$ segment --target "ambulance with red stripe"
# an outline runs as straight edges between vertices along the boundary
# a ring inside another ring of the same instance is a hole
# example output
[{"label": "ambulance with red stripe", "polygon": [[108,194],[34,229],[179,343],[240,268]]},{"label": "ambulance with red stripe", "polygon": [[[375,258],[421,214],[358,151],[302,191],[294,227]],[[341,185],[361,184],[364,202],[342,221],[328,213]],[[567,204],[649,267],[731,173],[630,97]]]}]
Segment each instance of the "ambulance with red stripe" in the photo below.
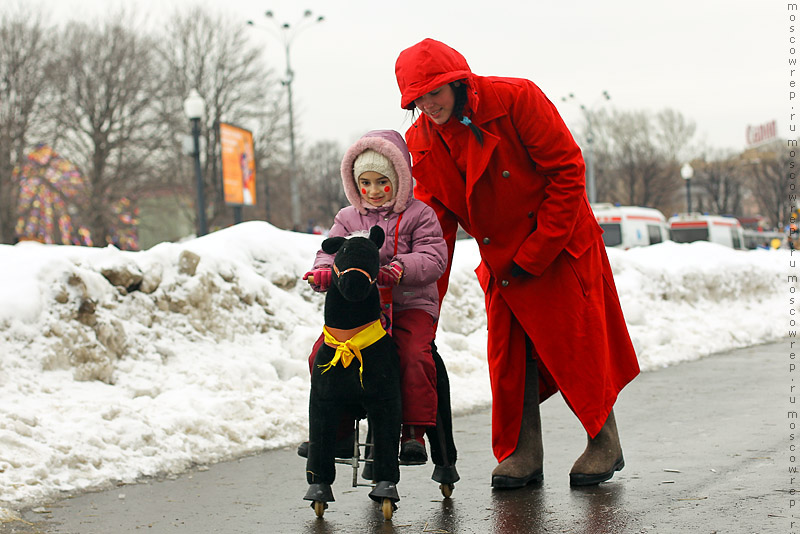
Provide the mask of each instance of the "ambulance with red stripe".
[{"label": "ambulance with red stripe", "polygon": [[638,246],[646,246],[662,242],[669,239],[669,227],[665,217],[658,209],[634,206],[616,206],[609,203],[598,203],[591,205],[597,221],[604,231],[603,238],[606,246],[627,249]]},{"label": "ambulance with red stripe", "polygon": [[745,241],[742,226],[736,218],[716,215],[711,215],[696,213],[674,215],[669,220],[671,240],[680,243],[686,243],[698,241],[707,241],[716,243],[736,249],[745,249]]}]

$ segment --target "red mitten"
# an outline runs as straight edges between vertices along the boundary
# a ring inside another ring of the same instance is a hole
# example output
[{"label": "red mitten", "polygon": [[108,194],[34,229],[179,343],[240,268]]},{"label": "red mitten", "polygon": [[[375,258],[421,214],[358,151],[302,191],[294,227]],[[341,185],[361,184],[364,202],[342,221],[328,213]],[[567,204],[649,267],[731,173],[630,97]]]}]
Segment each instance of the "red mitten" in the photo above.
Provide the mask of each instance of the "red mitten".
[{"label": "red mitten", "polygon": [[381,267],[378,274],[378,284],[384,286],[393,286],[398,285],[403,274],[403,269],[401,265],[395,262],[393,262],[388,265]]},{"label": "red mitten", "polygon": [[332,281],[332,275],[330,267],[315,269],[304,274],[303,279],[308,281],[314,291],[319,292],[324,292],[328,290]]}]

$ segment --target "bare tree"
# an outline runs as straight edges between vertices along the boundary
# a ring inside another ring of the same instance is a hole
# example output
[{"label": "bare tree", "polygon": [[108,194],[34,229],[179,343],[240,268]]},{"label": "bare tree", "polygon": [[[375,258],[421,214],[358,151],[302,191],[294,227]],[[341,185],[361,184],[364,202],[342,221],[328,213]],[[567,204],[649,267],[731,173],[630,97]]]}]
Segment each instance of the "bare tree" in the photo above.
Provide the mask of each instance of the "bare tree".
[{"label": "bare tree", "polygon": [[[198,6],[188,11],[177,12],[168,20],[158,46],[159,52],[171,75],[168,105],[176,140],[181,132],[188,132],[188,121],[182,112],[182,102],[193,88],[206,100],[206,114],[202,121],[202,134],[206,142],[203,162],[203,174],[209,226],[220,226],[230,221],[230,210],[226,210],[220,177],[221,165],[216,148],[218,143],[216,123],[225,122],[253,130],[271,118],[273,108],[270,103],[277,98],[273,89],[276,84],[264,62],[262,49],[253,45],[247,40],[244,21],[237,21],[221,13],[210,13]],[[259,164],[262,176],[273,151],[273,138],[269,135],[259,137],[257,133]],[[174,175],[185,185],[193,183],[192,164],[184,158],[173,162]]]},{"label": "bare tree", "polygon": [[687,150],[696,131],[696,123],[686,118],[678,111],[671,109],[665,109],[655,114],[655,131],[654,136],[656,143],[664,153],[667,158],[679,162],[690,160]]},{"label": "bare tree", "polygon": [[784,150],[780,150],[773,153],[767,153],[763,157],[751,161],[749,168],[753,175],[755,185],[752,192],[762,214],[768,218],[773,227],[778,228],[787,223],[792,206],[797,204],[797,197],[795,191],[788,190],[785,178],[794,166],[794,162]]},{"label": "bare tree", "polygon": [[[285,141],[289,137],[288,117],[284,101],[277,92],[278,84],[269,83],[264,86],[266,107],[259,120],[255,132],[255,145],[257,165],[257,181],[264,200],[259,200],[253,216],[283,228],[291,228],[291,205],[289,192],[290,163],[288,145]],[[286,193],[286,197],[282,198],[281,192]]]},{"label": "bare tree", "polygon": [[304,209],[310,223],[321,225],[327,228],[331,226],[334,217],[341,208],[349,204],[343,189],[340,170],[343,151],[337,143],[328,141],[323,141],[317,143],[305,152],[301,176],[302,190],[308,192],[311,199]]},{"label": "bare tree", "polygon": [[572,132],[582,151],[587,169],[587,191],[588,189],[589,144],[591,141],[591,155],[595,178],[595,192],[597,200],[607,202],[612,200],[615,196],[616,181],[610,173],[611,149],[610,137],[608,130],[610,123],[608,110],[602,109],[594,112],[584,108],[583,112],[586,122],[581,131]]},{"label": "bare tree", "polygon": [[43,95],[48,83],[49,65],[53,47],[51,39],[46,36],[51,32],[39,18],[28,10],[20,9],[13,14],[4,14],[0,20],[0,243],[12,243],[16,239],[15,228],[19,198],[19,183],[13,180],[14,168],[22,168],[24,155],[31,135],[41,131],[42,122],[41,111]]},{"label": "bare tree", "polygon": [[111,241],[111,231],[118,218],[111,209],[118,201],[144,184],[151,175],[156,152],[164,145],[166,126],[158,106],[164,93],[163,82],[152,53],[153,43],[149,38],[122,26],[119,21],[126,19],[122,13],[101,24],[72,23],[67,26],[61,39],[58,65],[55,69],[59,90],[56,95],[55,118],[62,153],[82,169],[87,189],[86,206],[80,206],[83,222],[90,230],[95,244],[101,246]]},{"label": "bare tree", "polygon": [[707,203],[710,211],[717,214],[741,214],[745,195],[744,178],[744,170],[741,161],[731,153],[713,151],[701,159],[693,161],[694,175],[692,181],[703,191],[703,195],[698,199],[698,203]]},{"label": "bare tree", "polygon": [[655,115],[642,111],[603,110],[593,115],[595,171],[597,178],[597,196],[601,201],[632,205],[655,207],[667,213],[673,211],[676,191],[680,188],[679,161],[685,158],[696,126],[674,110],[664,110]]},{"label": "bare tree", "polygon": [[617,178],[616,200],[628,205],[651,206],[656,207],[667,199],[675,188],[669,172],[669,161],[654,139],[650,116],[645,112],[622,112],[616,111],[611,115],[608,129],[612,143],[612,168]]}]

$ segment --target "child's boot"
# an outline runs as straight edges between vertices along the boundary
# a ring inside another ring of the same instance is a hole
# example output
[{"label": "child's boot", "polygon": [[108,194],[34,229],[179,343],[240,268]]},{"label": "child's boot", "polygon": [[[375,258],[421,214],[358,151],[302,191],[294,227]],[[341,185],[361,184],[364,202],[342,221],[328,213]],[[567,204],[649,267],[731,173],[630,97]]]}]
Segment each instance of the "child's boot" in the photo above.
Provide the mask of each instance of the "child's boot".
[{"label": "child's boot", "polygon": [[401,440],[401,447],[399,459],[401,465],[424,465],[428,459],[424,441],[425,427],[421,426],[403,425]]}]

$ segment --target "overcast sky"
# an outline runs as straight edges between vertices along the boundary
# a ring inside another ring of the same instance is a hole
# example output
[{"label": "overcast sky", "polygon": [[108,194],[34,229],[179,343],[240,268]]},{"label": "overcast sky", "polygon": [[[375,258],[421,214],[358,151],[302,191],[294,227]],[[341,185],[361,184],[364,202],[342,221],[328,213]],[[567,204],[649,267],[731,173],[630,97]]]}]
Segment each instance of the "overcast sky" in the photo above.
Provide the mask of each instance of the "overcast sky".
[{"label": "overcast sky", "polygon": [[[249,18],[268,27],[276,22],[297,22],[306,8],[326,19],[301,31],[291,46],[297,133],[306,142],[332,139],[347,145],[369,129],[392,128],[404,133],[411,121],[408,113],[400,109],[393,65],[399,52],[426,37],[438,39],[461,51],[476,74],[526,77],[536,82],[557,106],[571,129],[580,130],[584,122],[575,101],[565,103],[561,99],[570,93],[588,107],[610,106],[624,110],[660,110],[671,107],[697,123],[697,140],[717,148],[744,149],[746,128],[776,120],[779,136],[788,138],[789,24],[786,1],[769,0],[672,0],[668,2],[644,2],[640,0],[488,0],[408,0],[387,2],[375,0],[206,0],[203,4],[242,20],[243,29],[266,48],[273,68],[281,74],[285,69],[283,44],[265,30],[244,26]],[[107,12],[115,0],[40,0],[61,16]],[[192,0],[127,0],[156,21],[171,10],[196,3]],[[263,15],[268,8],[276,14],[272,21]],[[600,97],[605,90],[612,96],[607,103]]]}]

